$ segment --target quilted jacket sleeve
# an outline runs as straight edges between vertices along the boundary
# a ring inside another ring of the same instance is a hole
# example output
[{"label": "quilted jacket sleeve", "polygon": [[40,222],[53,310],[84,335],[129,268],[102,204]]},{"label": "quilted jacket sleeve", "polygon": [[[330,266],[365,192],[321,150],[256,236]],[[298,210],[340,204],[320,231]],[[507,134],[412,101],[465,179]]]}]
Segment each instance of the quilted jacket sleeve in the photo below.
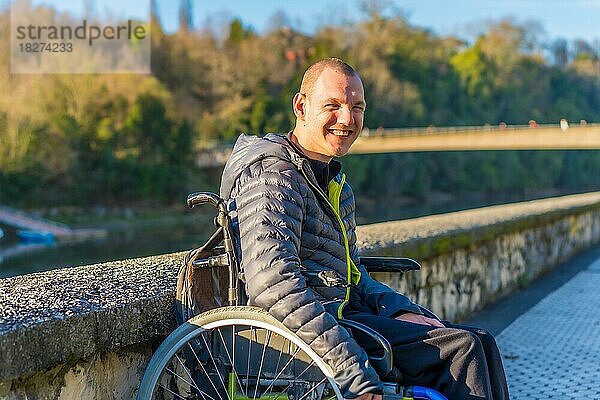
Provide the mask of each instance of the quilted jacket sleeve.
[{"label": "quilted jacket sleeve", "polygon": [[364,302],[377,314],[381,316],[392,317],[401,313],[408,312],[419,314],[424,314],[420,306],[414,303],[407,297],[397,292],[386,285],[370,277],[364,266],[360,264],[359,269],[361,272],[361,278],[358,285],[360,295]]},{"label": "quilted jacket sleeve", "polygon": [[429,316],[436,317],[432,313],[412,301],[407,297],[384,284],[372,278],[368,273],[363,265],[359,265],[359,253],[356,244],[356,225],[353,219],[348,222],[349,241],[351,257],[361,272],[361,277],[357,287],[360,296],[363,302],[376,314],[381,316],[392,317],[401,313],[409,312]]},{"label": "quilted jacket sleeve", "polygon": [[238,178],[236,199],[241,243],[242,263],[246,278],[246,288],[250,302],[267,310],[303,340],[332,367],[337,382],[346,398],[354,398],[361,394],[369,392],[380,392],[382,388],[378,375],[368,363],[367,355],[331,314],[327,313],[312,289],[308,288],[300,270],[299,248],[305,207],[299,184],[291,171],[267,171],[260,167]]}]

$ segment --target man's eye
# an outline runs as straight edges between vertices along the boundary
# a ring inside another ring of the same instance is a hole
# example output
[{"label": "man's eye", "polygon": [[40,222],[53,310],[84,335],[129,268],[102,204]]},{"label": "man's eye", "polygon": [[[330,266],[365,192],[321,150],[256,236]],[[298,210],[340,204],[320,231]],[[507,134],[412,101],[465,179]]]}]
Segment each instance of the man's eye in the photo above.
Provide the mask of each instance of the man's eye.
[{"label": "man's eye", "polygon": [[329,104],[327,104],[326,103],[325,108],[330,109],[335,109],[339,108],[339,105],[331,103]]},{"label": "man's eye", "polygon": [[359,106],[355,106],[353,107],[354,111],[359,112],[363,112],[365,111],[364,107]]}]

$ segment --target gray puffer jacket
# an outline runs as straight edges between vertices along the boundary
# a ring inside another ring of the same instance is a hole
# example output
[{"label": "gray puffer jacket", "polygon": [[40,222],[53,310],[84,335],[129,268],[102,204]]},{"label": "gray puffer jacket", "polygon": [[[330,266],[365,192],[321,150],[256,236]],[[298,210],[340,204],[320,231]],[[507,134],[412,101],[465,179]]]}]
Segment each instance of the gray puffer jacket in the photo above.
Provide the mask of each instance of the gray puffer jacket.
[{"label": "gray puffer jacket", "polygon": [[[350,399],[367,392],[381,392],[382,387],[378,375],[370,365],[366,354],[335,318],[343,318],[343,309],[359,309],[379,315],[391,316],[399,312],[408,311],[421,314],[421,308],[385,285],[373,280],[359,263],[356,241],[353,192],[341,173],[330,184],[330,193],[324,193],[319,187],[307,159],[297,153],[284,136],[269,134],[263,138],[241,135],[236,143],[231,157],[224,169],[220,196],[229,200],[235,229],[240,239],[241,264],[244,270],[249,304],[262,307],[293,331],[330,365],[345,397]],[[315,285],[311,275],[325,270],[333,282],[333,286]]]}]

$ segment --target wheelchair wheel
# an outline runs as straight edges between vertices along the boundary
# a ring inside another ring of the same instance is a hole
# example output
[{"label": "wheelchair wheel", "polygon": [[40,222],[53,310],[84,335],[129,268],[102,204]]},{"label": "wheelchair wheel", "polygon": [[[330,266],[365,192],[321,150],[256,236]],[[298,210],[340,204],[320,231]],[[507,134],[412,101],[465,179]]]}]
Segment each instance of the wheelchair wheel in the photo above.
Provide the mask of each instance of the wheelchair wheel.
[{"label": "wheelchair wheel", "polygon": [[211,310],[199,315],[180,326],[161,344],[148,365],[137,396],[138,400],[158,399],[243,400],[251,399],[274,400],[310,400],[343,399],[329,367],[311,348],[264,310],[255,307],[233,306]]}]

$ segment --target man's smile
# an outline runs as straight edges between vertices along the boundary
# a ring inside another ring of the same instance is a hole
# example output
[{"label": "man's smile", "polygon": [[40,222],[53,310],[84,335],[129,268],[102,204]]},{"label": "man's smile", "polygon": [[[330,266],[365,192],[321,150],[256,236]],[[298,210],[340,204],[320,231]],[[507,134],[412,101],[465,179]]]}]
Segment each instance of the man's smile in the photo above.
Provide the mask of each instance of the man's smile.
[{"label": "man's smile", "polygon": [[353,130],[343,129],[328,129],[328,132],[336,136],[343,137],[347,137],[353,134]]}]

